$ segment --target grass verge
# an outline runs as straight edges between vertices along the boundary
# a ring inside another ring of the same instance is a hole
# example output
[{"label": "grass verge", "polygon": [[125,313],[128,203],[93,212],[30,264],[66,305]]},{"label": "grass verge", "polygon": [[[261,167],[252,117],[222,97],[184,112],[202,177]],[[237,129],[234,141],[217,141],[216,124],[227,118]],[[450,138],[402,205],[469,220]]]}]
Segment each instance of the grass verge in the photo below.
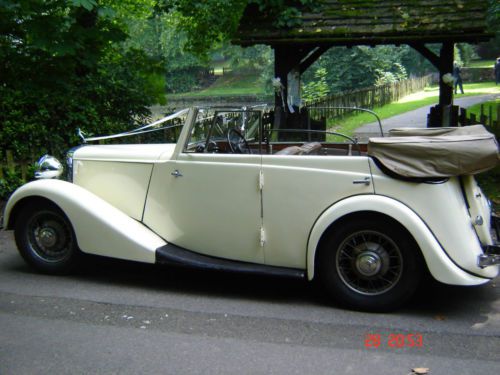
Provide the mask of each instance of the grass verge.
[{"label": "grass verge", "polygon": [[481,113],[481,106],[483,106],[485,115],[489,116],[489,112],[491,107],[493,121],[496,121],[498,119],[497,116],[498,115],[497,110],[498,105],[500,105],[500,97],[495,100],[486,102],[469,107],[468,110],[469,113],[474,113],[478,119]]},{"label": "grass verge", "polygon": [[491,60],[475,60],[470,62],[466,67],[467,68],[493,68],[494,66],[495,60],[493,59]]},{"label": "grass verge", "polygon": [[[423,107],[431,105],[437,104],[439,96],[439,86],[431,86],[420,92],[409,95],[397,102],[380,107],[375,108],[374,111],[382,120],[391,117]],[[343,133],[347,135],[352,136],[355,130],[362,125],[376,121],[372,114],[365,113],[349,116],[340,120],[336,119],[329,120],[328,126],[331,130]],[[494,82],[476,83],[464,84],[464,90],[465,94],[460,94],[456,95],[457,98],[471,96],[500,93],[500,86],[495,86]]]},{"label": "grass verge", "polygon": [[258,74],[247,74],[243,75],[231,74],[227,74],[219,78],[209,87],[203,90],[190,92],[179,94],[168,95],[168,97],[173,99],[185,97],[212,97],[228,96],[251,95],[266,95],[265,87]]}]

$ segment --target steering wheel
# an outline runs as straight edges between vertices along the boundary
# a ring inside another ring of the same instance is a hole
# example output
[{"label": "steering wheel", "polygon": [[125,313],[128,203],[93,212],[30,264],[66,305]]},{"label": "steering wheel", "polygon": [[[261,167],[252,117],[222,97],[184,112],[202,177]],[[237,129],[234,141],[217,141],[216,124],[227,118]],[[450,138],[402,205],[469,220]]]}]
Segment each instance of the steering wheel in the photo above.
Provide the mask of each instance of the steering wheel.
[{"label": "steering wheel", "polygon": [[248,143],[245,138],[241,133],[241,132],[234,128],[232,128],[228,130],[227,137],[228,143],[230,148],[233,153],[246,153],[250,154],[251,152]]}]

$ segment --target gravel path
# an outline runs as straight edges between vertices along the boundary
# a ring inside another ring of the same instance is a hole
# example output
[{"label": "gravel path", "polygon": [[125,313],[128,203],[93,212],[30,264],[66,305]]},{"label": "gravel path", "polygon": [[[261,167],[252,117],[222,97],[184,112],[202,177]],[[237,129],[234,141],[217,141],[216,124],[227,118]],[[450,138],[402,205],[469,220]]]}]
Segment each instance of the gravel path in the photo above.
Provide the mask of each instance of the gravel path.
[{"label": "gravel path", "polygon": [[[382,125],[385,133],[389,130],[394,128],[409,127],[426,127],[427,121],[427,116],[430,111],[430,108],[436,104],[434,104],[382,120]],[[486,95],[482,95],[458,98],[454,100],[454,104],[464,108],[467,108],[476,104],[496,99],[500,97],[500,94],[488,94]],[[379,126],[377,122],[367,124],[357,129],[355,135],[359,140],[361,142],[365,142],[369,137],[380,136]]]}]

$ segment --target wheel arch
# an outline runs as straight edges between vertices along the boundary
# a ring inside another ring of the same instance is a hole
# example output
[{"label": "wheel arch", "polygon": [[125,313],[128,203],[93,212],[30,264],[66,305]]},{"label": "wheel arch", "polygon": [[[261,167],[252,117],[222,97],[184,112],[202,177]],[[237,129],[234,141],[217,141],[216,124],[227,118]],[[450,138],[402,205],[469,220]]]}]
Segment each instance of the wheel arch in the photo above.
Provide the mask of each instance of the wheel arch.
[{"label": "wheel arch", "polygon": [[4,222],[7,229],[14,229],[19,214],[27,204],[35,204],[39,202],[48,202],[59,209],[67,218],[75,233],[77,244],[82,252],[87,253],[149,263],[154,263],[156,250],[167,243],[148,228],[141,223],[128,216],[118,209],[94,194],[79,186],[68,182],[57,180],[38,180],[24,185],[14,192],[7,203],[5,210]]},{"label": "wheel arch", "polygon": [[16,223],[19,215],[23,210],[27,206],[31,205],[32,206],[42,204],[47,204],[51,205],[55,207],[64,213],[62,209],[55,202],[50,199],[43,196],[35,195],[24,197],[14,202],[10,208],[7,215],[4,218],[4,230],[11,230],[15,229]]},{"label": "wheel arch", "polygon": [[347,198],[336,203],[329,207],[319,216],[310,232],[307,249],[307,274],[309,281],[314,278],[316,271],[316,261],[321,242],[329,232],[346,220],[352,220],[361,215],[373,215],[389,220],[402,228],[416,244],[423,258],[428,271],[437,280],[446,284],[461,285],[480,285],[490,280],[474,276],[457,267],[442,248],[439,242],[426,224],[412,209],[401,202],[388,197],[376,195],[361,195]]},{"label": "wheel arch", "polygon": [[383,221],[391,225],[397,226],[415,245],[419,250],[419,255],[423,257],[423,255],[415,239],[408,229],[398,221],[386,213],[384,213],[377,211],[367,210],[363,210],[347,214],[339,218],[328,226],[322,234],[318,242],[317,246],[317,250],[315,254],[315,264],[319,254],[319,250],[321,249],[329,234],[346,223],[351,221],[361,219],[378,220]]}]

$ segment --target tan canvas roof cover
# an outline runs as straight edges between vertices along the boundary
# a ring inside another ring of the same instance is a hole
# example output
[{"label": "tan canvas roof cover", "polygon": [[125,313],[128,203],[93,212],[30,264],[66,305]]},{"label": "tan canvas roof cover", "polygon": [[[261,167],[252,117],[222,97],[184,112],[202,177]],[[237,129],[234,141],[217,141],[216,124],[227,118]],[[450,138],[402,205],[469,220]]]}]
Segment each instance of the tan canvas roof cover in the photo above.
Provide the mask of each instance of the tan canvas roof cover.
[{"label": "tan canvas roof cover", "polygon": [[490,133],[481,124],[467,127],[455,128],[430,128],[426,129],[416,128],[394,129],[389,132],[389,137],[370,138],[368,145],[368,154],[376,159],[384,166],[395,173],[404,177],[417,178],[449,177],[459,175],[465,175],[476,174],[495,167],[499,160],[498,145],[494,135]]}]

